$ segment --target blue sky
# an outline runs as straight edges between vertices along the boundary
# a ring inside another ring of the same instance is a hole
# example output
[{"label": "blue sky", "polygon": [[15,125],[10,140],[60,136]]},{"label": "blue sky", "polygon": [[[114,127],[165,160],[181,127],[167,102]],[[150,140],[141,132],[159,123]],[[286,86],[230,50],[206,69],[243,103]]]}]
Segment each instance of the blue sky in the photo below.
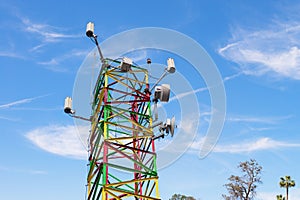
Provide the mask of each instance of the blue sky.
[{"label": "blue sky", "polygon": [[[259,186],[257,199],[269,200],[275,199],[276,195],[285,192],[277,185],[281,176],[290,175],[296,182],[296,187],[291,189],[291,199],[300,200],[300,190],[297,184],[300,179],[300,174],[298,169],[300,145],[299,127],[300,113],[298,108],[300,93],[300,19],[299,14],[300,4],[295,1],[197,1],[153,1],[145,3],[138,1],[92,1],[86,2],[50,1],[49,2],[2,0],[0,4],[0,78],[1,83],[0,107],[1,147],[0,162],[0,194],[2,198],[14,200],[21,199],[35,200],[42,199],[84,199],[87,167],[85,150],[76,132],[74,120],[62,113],[64,97],[72,95],[77,73],[86,56],[95,48],[85,35],[86,22],[94,21],[100,43],[115,34],[135,28],[152,27],[168,28],[182,33],[192,38],[202,46],[214,61],[222,78],[226,93],[226,114],[225,123],[217,144],[210,154],[204,158],[199,159],[199,152],[214,109],[211,105],[210,96],[203,78],[194,75],[192,70],[185,70],[189,63],[175,55],[177,71],[189,81],[191,88],[185,92],[194,91],[200,112],[198,129],[194,132],[193,123],[180,118],[180,111],[173,109],[177,102],[162,106],[161,115],[172,114],[178,116],[179,130],[185,129],[186,134],[196,134],[195,139],[189,143],[189,149],[179,158],[171,164],[159,170],[161,199],[167,199],[175,193],[191,195],[202,200],[222,199],[221,195],[226,192],[223,186],[230,175],[239,173],[236,167],[239,162],[254,158],[263,166],[262,180],[263,184]],[[170,55],[166,52],[143,50],[129,54],[142,64],[149,55],[154,60],[163,61]],[[173,141],[169,138],[164,141],[158,141],[158,146]],[[80,130],[85,131],[86,127],[78,126]],[[105,55],[112,53],[103,51]]]}]

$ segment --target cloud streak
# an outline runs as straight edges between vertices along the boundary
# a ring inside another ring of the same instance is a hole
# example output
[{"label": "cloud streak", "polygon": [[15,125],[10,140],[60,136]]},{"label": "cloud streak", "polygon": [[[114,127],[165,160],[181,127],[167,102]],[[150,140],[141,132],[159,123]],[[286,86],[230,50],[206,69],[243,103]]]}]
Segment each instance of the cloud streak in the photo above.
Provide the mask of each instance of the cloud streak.
[{"label": "cloud streak", "polygon": [[3,120],[15,122],[19,120],[19,119],[12,118],[1,116],[0,115],[0,120]]},{"label": "cloud streak", "polygon": [[41,36],[43,38],[43,42],[47,42],[45,43],[52,42],[57,42],[61,40],[61,39],[72,38],[76,38],[81,36],[77,35],[71,34],[66,34],[62,32],[62,29],[57,27],[51,26],[47,24],[43,24],[35,23],[30,20],[27,18],[21,18],[21,20],[24,26],[25,26],[24,31]]},{"label": "cloud streak", "polygon": [[61,56],[56,57],[49,59],[51,60],[45,61],[41,61],[37,62],[37,64],[45,66],[45,68],[54,72],[68,72],[68,70],[66,67],[62,67],[61,64],[63,62],[70,59],[74,59],[76,57],[83,57],[87,55],[88,55],[89,52],[86,50],[74,50],[70,52]]},{"label": "cloud streak", "polygon": [[4,104],[0,105],[0,109],[7,109],[18,105],[25,104],[29,103],[35,100],[43,97],[47,96],[49,95],[42,95],[44,96],[39,96],[31,98],[27,98],[19,100]]},{"label": "cloud streak", "polygon": [[280,121],[289,119],[293,116],[289,115],[286,115],[288,116],[271,117],[262,117],[244,116],[237,116],[227,117],[227,121],[230,122],[236,122],[240,123],[241,122],[250,123],[254,123],[271,124],[276,124]]},{"label": "cloud streak", "polygon": [[298,47],[300,44],[300,26],[295,26],[295,24],[299,24],[299,22],[278,22],[267,28],[254,31],[245,30],[238,28],[233,31],[231,40],[224,46],[218,49],[219,54],[225,58],[239,64],[243,73],[247,75],[259,76],[266,75],[271,75],[281,77],[285,77],[293,79],[300,80],[300,50]]},{"label": "cloud streak", "polygon": [[[199,88],[198,88],[194,90],[189,91],[178,94],[177,95],[170,98],[169,101],[169,102],[171,101],[178,100],[189,95],[190,95],[206,91],[210,90],[209,89],[208,87],[201,87]],[[240,72],[229,76],[224,77],[223,79],[223,83],[227,82],[228,81],[232,80],[242,75],[243,73]]]},{"label": "cloud streak", "polygon": [[14,52],[8,52],[10,51],[4,52],[6,51],[1,51],[0,53],[0,57],[16,58],[21,59],[25,59],[25,57],[18,54]]},{"label": "cloud streak", "polygon": [[178,100],[189,95],[195,94],[201,92],[206,91],[209,89],[206,87],[202,87],[191,91],[184,92],[176,95],[176,96],[171,97],[169,100],[169,102],[171,101]]},{"label": "cloud streak", "polygon": [[[238,154],[251,153],[259,151],[269,150],[273,150],[281,148],[298,148],[300,147],[300,143],[292,143],[281,141],[274,140],[271,138],[267,137],[263,137],[252,141],[246,141],[232,144],[224,145],[217,145],[213,150],[213,152],[218,153],[225,153]],[[191,153],[198,153],[203,144],[204,139],[203,138],[197,141],[196,141],[191,145],[190,150]]]},{"label": "cloud streak", "polygon": [[276,149],[281,148],[299,148],[300,144],[298,143],[290,143],[281,141],[277,141],[267,137],[262,137],[264,138],[257,139],[256,141],[237,143],[239,144],[223,145],[218,145],[214,150],[214,152],[223,153],[249,153],[257,151],[268,150]]}]

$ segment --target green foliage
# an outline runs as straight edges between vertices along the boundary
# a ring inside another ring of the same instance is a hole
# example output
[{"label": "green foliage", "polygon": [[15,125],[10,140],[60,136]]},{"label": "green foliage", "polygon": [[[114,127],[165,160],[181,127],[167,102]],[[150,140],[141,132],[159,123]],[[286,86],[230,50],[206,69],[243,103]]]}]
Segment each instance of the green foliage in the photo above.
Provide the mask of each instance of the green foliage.
[{"label": "green foliage", "polygon": [[285,188],[290,187],[294,187],[295,185],[295,181],[290,179],[292,178],[289,176],[285,176],[284,178],[282,177],[281,176],[280,181],[279,183],[280,187],[284,187]]},{"label": "green foliage", "polygon": [[277,198],[277,200],[285,200],[285,196],[284,198],[281,194],[276,196]]},{"label": "green foliage", "polygon": [[[288,200],[289,194],[289,188],[291,187],[295,187],[295,185],[296,185],[294,180],[292,180],[290,176],[284,176],[286,177],[281,177],[280,179],[279,186],[283,188],[286,188],[286,200]],[[281,199],[284,200],[285,200],[285,198]],[[277,196],[279,196],[278,194]]]},{"label": "green foliage", "polygon": [[241,176],[231,175],[228,179],[229,181],[230,182],[224,185],[228,191],[229,195],[227,195],[223,194],[222,197],[226,200],[253,200],[256,194],[256,189],[258,184],[262,183],[261,178],[262,167],[258,164],[256,160],[252,159],[249,160],[251,161],[241,162],[239,163],[238,168],[241,170],[242,174]]},{"label": "green foliage", "polygon": [[175,194],[168,200],[197,200],[195,198],[191,196],[187,196],[179,194]]}]

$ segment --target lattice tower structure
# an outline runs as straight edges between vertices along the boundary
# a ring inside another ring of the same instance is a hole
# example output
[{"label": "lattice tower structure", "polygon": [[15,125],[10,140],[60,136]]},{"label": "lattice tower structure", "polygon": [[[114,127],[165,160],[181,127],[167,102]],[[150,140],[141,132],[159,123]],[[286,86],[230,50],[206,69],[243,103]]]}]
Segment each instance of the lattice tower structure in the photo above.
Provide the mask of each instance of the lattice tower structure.
[{"label": "lattice tower structure", "polygon": [[158,177],[156,161],[157,157],[155,150],[155,141],[152,127],[151,104],[147,69],[134,64],[122,68],[122,61],[109,59],[106,58],[102,65],[94,88],[93,95],[92,111],[90,135],[88,141],[89,145],[89,149],[87,185],[87,200],[104,200],[137,199],[142,200],[147,199],[156,200],[160,199],[158,183]]}]

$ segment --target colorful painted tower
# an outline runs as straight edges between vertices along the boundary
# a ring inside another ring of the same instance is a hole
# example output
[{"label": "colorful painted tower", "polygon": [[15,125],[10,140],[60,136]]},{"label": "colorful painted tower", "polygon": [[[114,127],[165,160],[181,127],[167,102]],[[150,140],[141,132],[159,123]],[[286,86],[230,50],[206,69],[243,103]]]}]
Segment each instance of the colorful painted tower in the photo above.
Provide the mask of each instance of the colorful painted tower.
[{"label": "colorful painted tower", "polygon": [[[157,101],[168,102],[170,93],[170,86],[167,84],[157,85],[167,74],[175,72],[175,67],[174,60],[170,58],[167,61],[167,67],[161,77],[157,79],[156,83],[150,88],[147,69],[133,63],[131,59],[124,57],[120,59],[115,59],[104,58],[97,40],[97,36],[94,33],[94,24],[90,22],[87,25],[86,35],[94,41],[97,47],[100,56],[101,64],[99,74],[93,91],[92,112],[89,118],[77,116],[72,108],[72,100],[69,96],[65,100],[64,111],[71,116],[80,119],[90,121],[91,125],[88,141],[88,156],[87,195],[87,200],[118,200],[122,199],[147,200],[160,200],[158,181],[157,164],[157,155],[155,149],[155,140],[169,134],[173,136],[175,125],[175,118],[167,119],[167,123],[158,122],[157,107]],[[154,114],[151,113],[151,106],[153,104]],[[151,60],[147,58],[147,63],[150,64]],[[154,134],[155,127],[158,134]],[[153,90],[152,100],[150,97]]]},{"label": "colorful painted tower", "polygon": [[87,182],[88,182],[88,200],[103,199],[160,199],[158,185],[158,179],[154,138],[154,134],[152,128],[152,124],[150,94],[148,79],[148,72],[146,69],[133,65],[130,59],[124,58],[121,60],[115,60],[105,59],[102,68],[102,72],[99,76],[94,89],[94,97],[92,107],[91,133],[89,139],[89,170]]}]

